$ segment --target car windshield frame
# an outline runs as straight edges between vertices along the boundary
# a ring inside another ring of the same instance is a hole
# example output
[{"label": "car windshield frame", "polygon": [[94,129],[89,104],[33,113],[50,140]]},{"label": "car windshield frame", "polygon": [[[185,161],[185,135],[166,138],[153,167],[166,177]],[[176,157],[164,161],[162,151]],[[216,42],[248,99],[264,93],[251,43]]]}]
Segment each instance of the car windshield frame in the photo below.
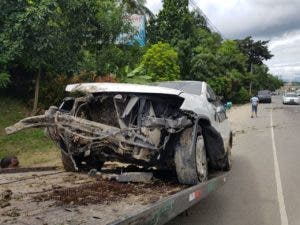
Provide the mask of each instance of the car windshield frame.
[{"label": "car windshield frame", "polygon": [[258,91],[258,95],[270,95],[270,91],[266,90],[261,90],[263,91]]},{"label": "car windshield frame", "polygon": [[199,81],[170,81],[168,82],[160,82],[152,83],[152,85],[162,87],[170,88],[182,91],[185,93],[197,95],[201,96],[203,89],[203,82]]},{"label": "car windshield frame", "polygon": [[291,93],[289,93],[284,96],[286,97],[290,97],[297,98],[298,97],[297,94]]}]

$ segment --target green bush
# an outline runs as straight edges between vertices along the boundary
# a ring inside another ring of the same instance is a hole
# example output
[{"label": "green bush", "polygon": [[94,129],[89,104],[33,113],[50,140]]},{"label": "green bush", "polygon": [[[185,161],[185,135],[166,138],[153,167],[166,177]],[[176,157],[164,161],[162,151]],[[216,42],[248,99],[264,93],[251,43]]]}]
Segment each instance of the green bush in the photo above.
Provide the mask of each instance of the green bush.
[{"label": "green bush", "polygon": [[8,73],[2,72],[0,74],[0,89],[3,88],[5,88],[10,82],[10,75]]},{"label": "green bush", "polygon": [[178,63],[178,55],[174,48],[173,48],[167,43],[158,42],[158,43],[151,46],[143,56],[140,64],[135,70],[128,74],[127,78],[131,81],[139,83],[143,82],[143,81],[147,82],[166,81],[175,80],[179,79],[180,73],[180,69]]},{"label": "green bush", "polygon": [[241,89],[237,92],[233,98],[233,101],[236,103],[245,103],[249,102],[250,98],[249,92],[243,87],[241,87]]}]

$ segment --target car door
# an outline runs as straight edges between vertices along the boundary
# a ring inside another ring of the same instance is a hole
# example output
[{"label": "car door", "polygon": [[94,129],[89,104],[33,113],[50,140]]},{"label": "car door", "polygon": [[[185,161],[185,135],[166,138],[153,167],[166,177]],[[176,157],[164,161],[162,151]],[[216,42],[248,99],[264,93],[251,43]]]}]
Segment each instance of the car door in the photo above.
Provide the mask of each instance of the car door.
[{"label": "car door", "polygon": [[215,93],[209,85],[207,85],[206,90],[206,95],[208,102],[208,108],[211,113],[213,116],[213,123],[215,127],[220,133],[225,144],[228,140],[229,142],[230,133],[230,129],[228,120],[226,115],[226,111],[224,106],[218,99]]}]

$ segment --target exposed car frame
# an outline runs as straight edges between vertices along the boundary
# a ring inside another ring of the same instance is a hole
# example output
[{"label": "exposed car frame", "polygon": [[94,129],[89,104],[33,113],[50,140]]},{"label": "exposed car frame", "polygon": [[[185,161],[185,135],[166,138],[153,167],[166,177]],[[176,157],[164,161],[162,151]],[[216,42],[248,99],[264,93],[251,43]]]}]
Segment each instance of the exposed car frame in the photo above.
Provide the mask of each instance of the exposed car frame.
[{"label": "exposed car frame", "polygon": [[[67,85],[66,92],[80,92],[86,95],[78,98],[67,97],[59,107],[52,106],[43,115],[27,118],[10,127],[6,128],[6,132],[10,134],[26,128],[37,127],[45,127],[49,136],[61,150],[63,163],[66,170],[73,171],[95,168],[100,170],[105,161],[117,161],[134,164],[145,167],[151,167],[167,169],[171,171],[176,171],[179,182],[186,184],[195,184],[207,180],[208,168],[215,170],[229,170],[231,166],[231,158],[232,136],[225,110],[222,103],[218,100],[214,92],[205,82],[187,81],[179,81],[175,82],[166,82],[150,85],[99,83],[90,83]],[[169,88],[173,85],[178,89]]]}]

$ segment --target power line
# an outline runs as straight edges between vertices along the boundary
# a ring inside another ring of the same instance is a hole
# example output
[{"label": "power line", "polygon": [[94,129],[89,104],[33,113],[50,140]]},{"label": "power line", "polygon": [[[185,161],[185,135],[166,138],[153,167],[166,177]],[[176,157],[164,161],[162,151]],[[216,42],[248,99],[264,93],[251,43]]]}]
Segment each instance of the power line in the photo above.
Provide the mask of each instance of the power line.
[{"label": "power line", "polygon": [[211,21],[206,15],[200,8],[194,0],[189,0],[189,5],[202,16],[205,18],[210,29],[215,32],[222,36],[221,32],[218,29]]}]

